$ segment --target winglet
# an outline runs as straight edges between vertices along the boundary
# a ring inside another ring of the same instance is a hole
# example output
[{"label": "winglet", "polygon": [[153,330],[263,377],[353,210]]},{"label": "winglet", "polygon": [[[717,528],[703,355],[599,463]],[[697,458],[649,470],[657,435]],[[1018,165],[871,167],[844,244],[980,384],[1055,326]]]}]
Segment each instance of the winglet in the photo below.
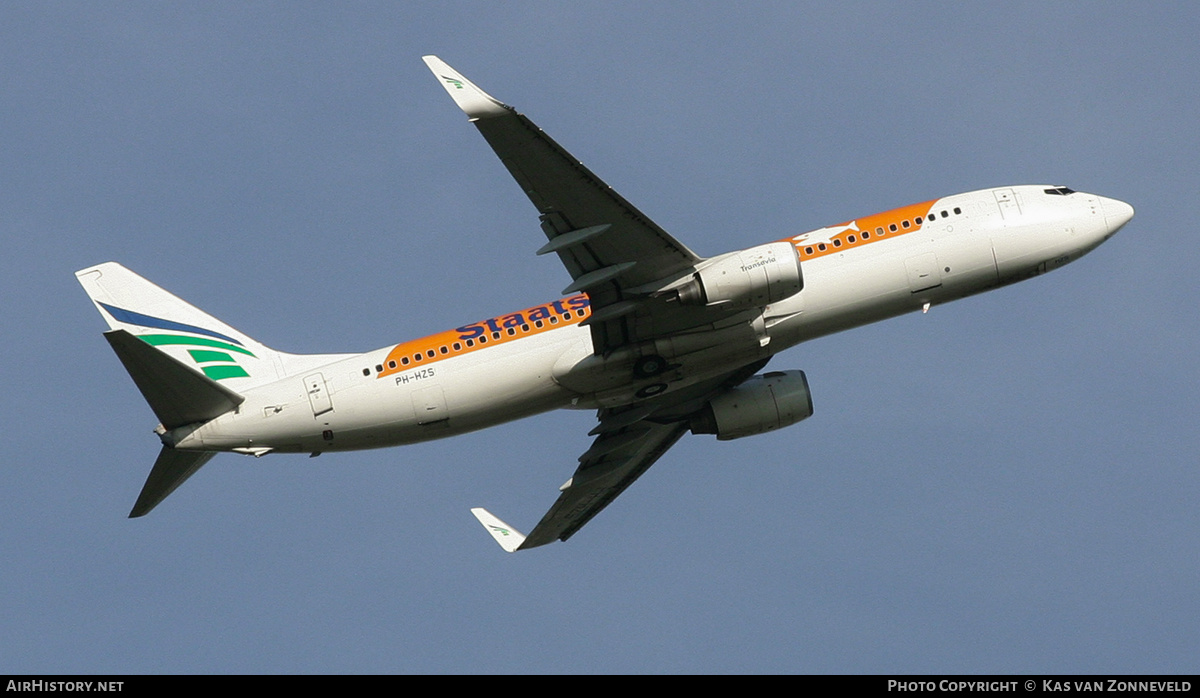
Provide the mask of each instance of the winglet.
[{"label": "winglet", "polygon": [[424,61],[459,107],[473,120],[503,115],[511,112],[511,108],[488,94],[436,56],[429,55],[422,57]]},{"label": "winglet", "polygon": [[496,517],[484,508],[472,508],[471,512],[506,552],[515,552],[525,540],[525,536],[521,533]]}]

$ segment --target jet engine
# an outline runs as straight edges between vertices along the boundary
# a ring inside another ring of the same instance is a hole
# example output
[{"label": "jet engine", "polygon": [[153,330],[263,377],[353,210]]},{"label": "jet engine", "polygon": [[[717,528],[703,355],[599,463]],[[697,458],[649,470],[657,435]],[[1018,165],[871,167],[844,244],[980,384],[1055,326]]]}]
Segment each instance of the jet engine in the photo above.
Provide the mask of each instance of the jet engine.
[{"label": "jet engine", "polygon": [[813,414],[813,404],[804,371],[792,370],[771,372],[755,376],[715,398],[691,421],[690,427],[693,434],[715,434],[718,440],[729,440],[767,432],[794,424]]},{"label": "jet engine", "polygon": [[748,307],[766,305],[794,295],[802,289],[803,281],[798,252],[793,244],[785,241],[763,245],[717,257],[713,262],[697,271],[690,280],[676,290],[680,301],[687,305],[708,305],[729,304]]}]

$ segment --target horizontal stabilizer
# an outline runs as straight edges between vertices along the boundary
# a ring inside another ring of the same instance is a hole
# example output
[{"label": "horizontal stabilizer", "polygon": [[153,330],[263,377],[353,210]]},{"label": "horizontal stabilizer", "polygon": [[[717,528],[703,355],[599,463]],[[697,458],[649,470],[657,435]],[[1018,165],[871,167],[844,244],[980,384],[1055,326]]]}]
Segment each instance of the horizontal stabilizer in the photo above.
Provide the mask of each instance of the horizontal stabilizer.
[{"label": "horizontal stabilizer", "polygon": [[135,518],[145,515],[170,494],[216,454],[212,452],[181,451],[164,446],[159,455],[128,518]]},{"label": "horizontal stabilizer", "polygon": [[162,424],[168,430],[187,424],[207,421],[232,410],[245,400],[242,396],[179,362],[125,330],[115,330],[103,334]]},{"label": "horizontal stabilizer", "polygon": [[483,508],[474,508],[470,510],[497,542],[506,552],[515,552],[525,540],[525,536],[518,531],[499,519]]}]

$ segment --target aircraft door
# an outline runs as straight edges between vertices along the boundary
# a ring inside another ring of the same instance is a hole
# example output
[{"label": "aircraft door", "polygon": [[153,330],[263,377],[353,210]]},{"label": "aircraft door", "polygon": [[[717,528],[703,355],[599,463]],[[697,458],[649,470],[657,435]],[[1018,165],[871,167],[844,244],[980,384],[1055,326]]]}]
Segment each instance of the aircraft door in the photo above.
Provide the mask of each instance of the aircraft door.
[{"label": "aircraft door", "polygon": [[328,387],[322,373],[315,373],[304,378],[305,388],[307,394],[315,417],[333,410],[331,398],[329,394]]},{"label": "aircraft door", "polygon": [[449,415],[445,396],[441,387],[437,385],[431,385],[413,391],[412,398],[416,419],[418,425],[444,425],[448,423]]},{"label": "aircraft door", "polygon": [[907,259],[905,263],[911,292],[915,293],[939,286],[942,282],[938,259],[935,253],[930,252]]}]

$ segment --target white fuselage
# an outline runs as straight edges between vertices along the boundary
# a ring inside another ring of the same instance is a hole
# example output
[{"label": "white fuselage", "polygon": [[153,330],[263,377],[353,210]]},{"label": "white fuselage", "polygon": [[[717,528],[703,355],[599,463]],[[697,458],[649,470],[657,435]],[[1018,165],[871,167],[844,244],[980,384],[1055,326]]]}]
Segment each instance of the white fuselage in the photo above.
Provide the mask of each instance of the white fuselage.
[{"label": "white fuselage", "polygon": [[580,324],[590,313],[585,296],[561,300],[411,342],[336,360],[306,373],[250,389],[238,409],[197,427],[182,427],[162,437],[180,450],[231,450],[258,455],[268,452],[318,452],[391,446],[459,434],[557,408],[592,409],[635,402],[639,391],[655,385],[654,394],[675,390],[772,355],[806,340],[974,294],[1048,271],[1073,261],[1103,242],[1132,216],[1132,207],[1113,199],[1045,186],[1021,186],[973,192],[906,207],[788,238],[799,250],[804,286],[798,294],[754,311],[740,322],[651,347],[674,363],[670,373],[639,381],[630,379],[631,356],[594,357],[590,329]]}]

